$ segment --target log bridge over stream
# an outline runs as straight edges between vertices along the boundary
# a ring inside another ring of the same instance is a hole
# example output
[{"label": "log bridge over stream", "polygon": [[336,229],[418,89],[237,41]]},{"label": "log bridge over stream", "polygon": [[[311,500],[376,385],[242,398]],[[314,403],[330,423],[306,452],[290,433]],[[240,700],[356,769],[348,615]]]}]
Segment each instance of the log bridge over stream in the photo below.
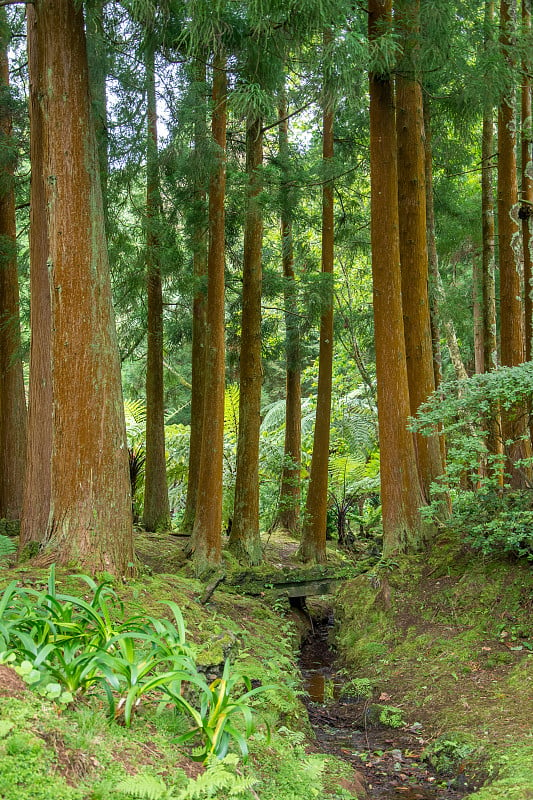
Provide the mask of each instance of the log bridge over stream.
[{"label": "log bridge over stream", "polygon": [[340,567],[315,566],[309,568],[266,570],[261,568],[255,572],[253,568],[240,572],[235,572],[226,577],[226,585],[243,594],[254,596],[285,597],[292,599],[333,594],[343,583],[356,577],[360,573],[355,569]]}]

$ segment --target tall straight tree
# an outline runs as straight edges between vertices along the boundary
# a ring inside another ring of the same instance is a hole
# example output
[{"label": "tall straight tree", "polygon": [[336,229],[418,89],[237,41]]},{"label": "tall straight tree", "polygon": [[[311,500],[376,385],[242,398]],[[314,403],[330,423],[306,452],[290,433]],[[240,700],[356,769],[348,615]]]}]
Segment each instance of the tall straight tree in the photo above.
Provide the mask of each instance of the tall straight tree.
[{"label": "tall straight tree", "polygon": [[[496,316],[495,267],[495,229],[493,180],[494,158],[494,111],[492,99],[484,101],[483,111],[482,144],[481,196],[482,206],[482,272],[484,367],[488,372],[498,366],[498,356]],[[494,14],[494,0],[487,0],[485,4],[485,49],[489,48],[493,36]]]},{"label": "tall straight tree", "polygon": [[253,111],[248,115],[246,131],[246,161],[247,189],[244,238],[240,364],[239,423],[238,436],[234,512],[228,548],[240,559],[249,564],[258,564],[261,560],[261,545],[259,527],[259,447],[262,375],[261,344],[262,245],[263,221],[259,197],[262,187],[260,172],[263,156],[263,124],[261,115]]},{"label": "tall straight tree", "polygon": [[213,64],[212,114],[211,130],[216,152],[209,185],[209,227],[206,353],[205,372],[205,396],[209,398],[209,403],[204,404],[201,457],[199,468],[198,490],[195,519],[190,545],[197,573],[202,573],[207,569],[220,563],[222,543],[222,517],[225,363],[225,205],[226,165],[227,91],[226,60],[223,44],[220,38],[217,42]]},{"label": "tall straight tree", "polygon": [[[516,0],[500,0],[500,46],[508,67],[507,85],[502,95],[498,112],[498,228],[500,282],[500,307],[501,363],[505,366],[517,366],[525,360],[525,340],[521,272],[521,252],[518,219],[518,197],[516,151],[516,93],[514,84],[515,64],[514,52],[516,33]],[[504,440],[514,440],[507,465],[514,488],[521,488],[527,483],[523,472],[513,467],[517,460],[529,457],[531,447],[526,437],[527,432],[527,409],[515,407],[502,415]]]},{"label": "tall straight tree", "polygon": [[[488,96],[483,105],[482,138],[481,202],[482,222],[482,272],[483,344],[484,350],[483,367],[484,371],[492,371],[498,367],[498,351],[496,305],[495,254],[495,220],[493,176],[495,152],[494,131],[494,108],[492,99]],[[503,452],[503,444],[501,432],[501,416],[496,408],[487,421],[488,430],[487,449],[491,455],[501,456]],[[494,0],[486,0],[484,22],[484,48],[486,52],[493,46],[495,9]],[[500,466],[496,472],[499,481],[503,483],[503,476]]]},{"label": "tall straight tree", "polygon": [[170,512],[166,471],[163,363],[163,301],[160,263],[161,203],[159,183],[155,65],[155,54],[153,32],[148,25],[145,40],[145,63],[147,107],[146,188],[146,269],[147,291],[147,350],[146,373],[146,451],[143,523],[147,530],[154,530],[170,527]]},{"label": "tall straight tree", "polygon": [[300,524],[301,468],[301,375],[300,352],[300,329],[298,317],[297,290],[294,267],[294,252],[291,195],[288,174],[289,164],[288,113],[286,92],[284,88],[280,93],[279,112],[279,155],[282,177],[280,190],[281,202],[281,234],[282,266],[284,282],[286,379],[285,422],[284,459],[281,478],[280,495],[276,521],[276,525],[292,533],[297,533]]},{"label": "tall straight tree", "polygon": [[[519,213],[522,224],[522,238],[524,258],[524,282],[525,290],[524,295],[526,360],[530,360],[532,356],[533,318],[532,284],[533,262],[533,143],[532,81],[533,58],[525,57],[522,66],[521,125],[521,205]],[[522,23],[523,35],[530,36],[532,28],[532,20],[531,0],[522,0]]]},{"label": "tall straight tree", "polygon": [[45,83],[40,96],[49,243],[49,266],[51,281],[51,362],[53,413],[50,514],[42,547],[46,558],[64,564],[75,562],[91,572],[105,570],[119,575],[132,572],[134,563],[130,482],[118,351],[113,314],[96,143],[91,111],[83,11],[75,0],[38,0],[34,3],[38,44]]},{"label": "tall straight tree", "polygon": [[[418,475],[413,437],[407,429],[407,421],[410,411],[402,305],[400,260],[396,131],[393,87],[390,72],[372,71],[369,76],[370,98],[371,226],[373,292],[380,454],[380,475],[384,538],[383,547],[385,556],[417,549],[425,538],[419,510],[423,501]],[[392,23],[392,0],[369,0],[369,39],[379,47],[379,38],[390,34]]]},{"label": "tall straight tree", "polygon": [[[317,403],[310,474],[301,541],[298,554],[301,561],[323,563],[326,559],[326,535],[328,492],[328,477],[333,361],[333,280],[334,258],[334,185],[328,173],[334,154],[334,100],[329,81],[325,74],[323,90],[323,109],[322,154],[325,179],[322,190],[322,237],[321,260],[322,274],[326,281],[322,313],[320,323],[319,370],[317,392]],[[328,28],[323,36],[324,62],[328,56],[326,52],[332,43],[332,32]]]},{"label": "tall straight tree", "polygon": [[44,538],[49,517],[51,496],[52,419],[53,413],[52,390],[51,339],[52,332],[50,278],[48,268],[48,233],[44,157],[44,124],[40,99],[44,92],[44,61],[41,37],[38,36],[35,7],[30,3],[27,7],[27,37],[29,84],[30,158],[32,171],[30,193],[30,293],[31,297],[30,318],[31,339],[28,411],[28,434],[27,461],[18,556],[22,558]]},{"label": "tall straight tree", "polygon": [[[426,212],[424,126],[421,78],[418,63],[420,23],[420,0],[400,0],[396,8],[396,19],[404,49],[401,67],[396,80],[396,116],[398,159],[398,189],[400,209],[399,230],[402,302],[410,405],[411,414],[415,415],[419,407],[435,389],[428,290],[428,252],[426,234]],[[416,451],[420,483],[426,499],[429,500],[431,483],[443,472],[438,435],[424,436],[416,433]]]},{"label": "tall straight tree", "polygon": [[15,150],[13,146],[10,103],[8,48],[10,35],[5,9],[1,7],[0,12],[0,518],[21,519],[26,451],[26,406],[20,346],[19,291],[16,251],[16,228],[14,186],[13,179]]},{"label": "tall straight tree", "polygon": [[191,390],[191,415],[187,494],[181,529],[183,533],[192,534],[196,510],[199,481],[205,390],[206,317],[207,237],[208,230],[205,186],[201,161],[205,158],[207,133],[206,118],[206,57],[203,53],[195,62],[195,71],[193,88],[195,109],[193,167],[194,171],[193,186],[194,199],[190,215],[191,239],[193,254],[194,295],[193,306]]}]

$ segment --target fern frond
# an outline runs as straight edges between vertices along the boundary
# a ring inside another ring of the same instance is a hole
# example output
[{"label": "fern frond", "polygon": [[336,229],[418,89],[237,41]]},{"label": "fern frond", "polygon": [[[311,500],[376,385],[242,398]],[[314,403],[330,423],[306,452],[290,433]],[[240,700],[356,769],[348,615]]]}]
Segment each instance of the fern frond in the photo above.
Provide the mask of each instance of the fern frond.
[{"label": "fern frond", "polygon": [[146,421],[146,403],[142,400],[139,399],[135,400],[124,400],[124,409],[126,418],[131,418],[132,422],[136,424],[144,424]]},{"label": "fern frond", "polygon": [[235,772],[238,759],[233,753],[220,760],[213,757],[208,760],[206,771],[194,779],[190,779],[187,785],[177,796],[176,800],[206,800],[210,798],[223,797],[227,800],[236,800],[245,796],[248,792],[258,781],[252,778],[239,775]]},{"label": "fern frond", "polygon": [[139,774],[122,780],[116,787],[116,790],[139,800],[174,800],[169,791],[165,783],[160,779],[150,775],[144,774]]}]

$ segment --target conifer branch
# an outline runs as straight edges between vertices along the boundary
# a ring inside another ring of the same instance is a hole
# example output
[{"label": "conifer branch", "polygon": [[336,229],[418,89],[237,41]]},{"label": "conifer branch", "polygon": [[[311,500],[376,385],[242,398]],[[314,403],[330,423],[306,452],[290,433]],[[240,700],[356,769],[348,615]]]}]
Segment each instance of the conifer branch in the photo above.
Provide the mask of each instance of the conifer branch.
[{"label": "conifer branch", "polygon": [[312,105],[311,100],[305,104],[289,114],[277,120],[273,123],[262,128],[262,132],[263,134],[267,131],[279,125],[283,122],[300,113]]}]

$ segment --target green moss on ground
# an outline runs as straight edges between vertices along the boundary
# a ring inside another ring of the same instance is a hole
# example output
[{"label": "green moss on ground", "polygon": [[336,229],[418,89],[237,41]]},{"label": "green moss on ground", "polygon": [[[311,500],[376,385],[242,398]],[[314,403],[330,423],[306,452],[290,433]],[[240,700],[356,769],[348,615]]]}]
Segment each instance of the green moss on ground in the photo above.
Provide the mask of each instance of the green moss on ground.
[{"label": "green moss on ground", "polygon": [[339,651],[351,675],[368,679],[374,688],[374,695],[387,694],[387,703],[401,708],[408,723],[421,723],[424,738],[428,741],[450,732],[450,738],[469,737],[475,741],[475,751],[469,758],[472,763],[483,763],[496,782],[472,796],[484,800],[502,797],[524,800],[532,799],[533,763],[531,757],[533,729],[533,577],[529,564],[474,558],[449,539],[436,546],[430,559],[423,555],[417,558],[403,559],[391,569],[377,569],[348,583],[338,595],[336,613]]}]

